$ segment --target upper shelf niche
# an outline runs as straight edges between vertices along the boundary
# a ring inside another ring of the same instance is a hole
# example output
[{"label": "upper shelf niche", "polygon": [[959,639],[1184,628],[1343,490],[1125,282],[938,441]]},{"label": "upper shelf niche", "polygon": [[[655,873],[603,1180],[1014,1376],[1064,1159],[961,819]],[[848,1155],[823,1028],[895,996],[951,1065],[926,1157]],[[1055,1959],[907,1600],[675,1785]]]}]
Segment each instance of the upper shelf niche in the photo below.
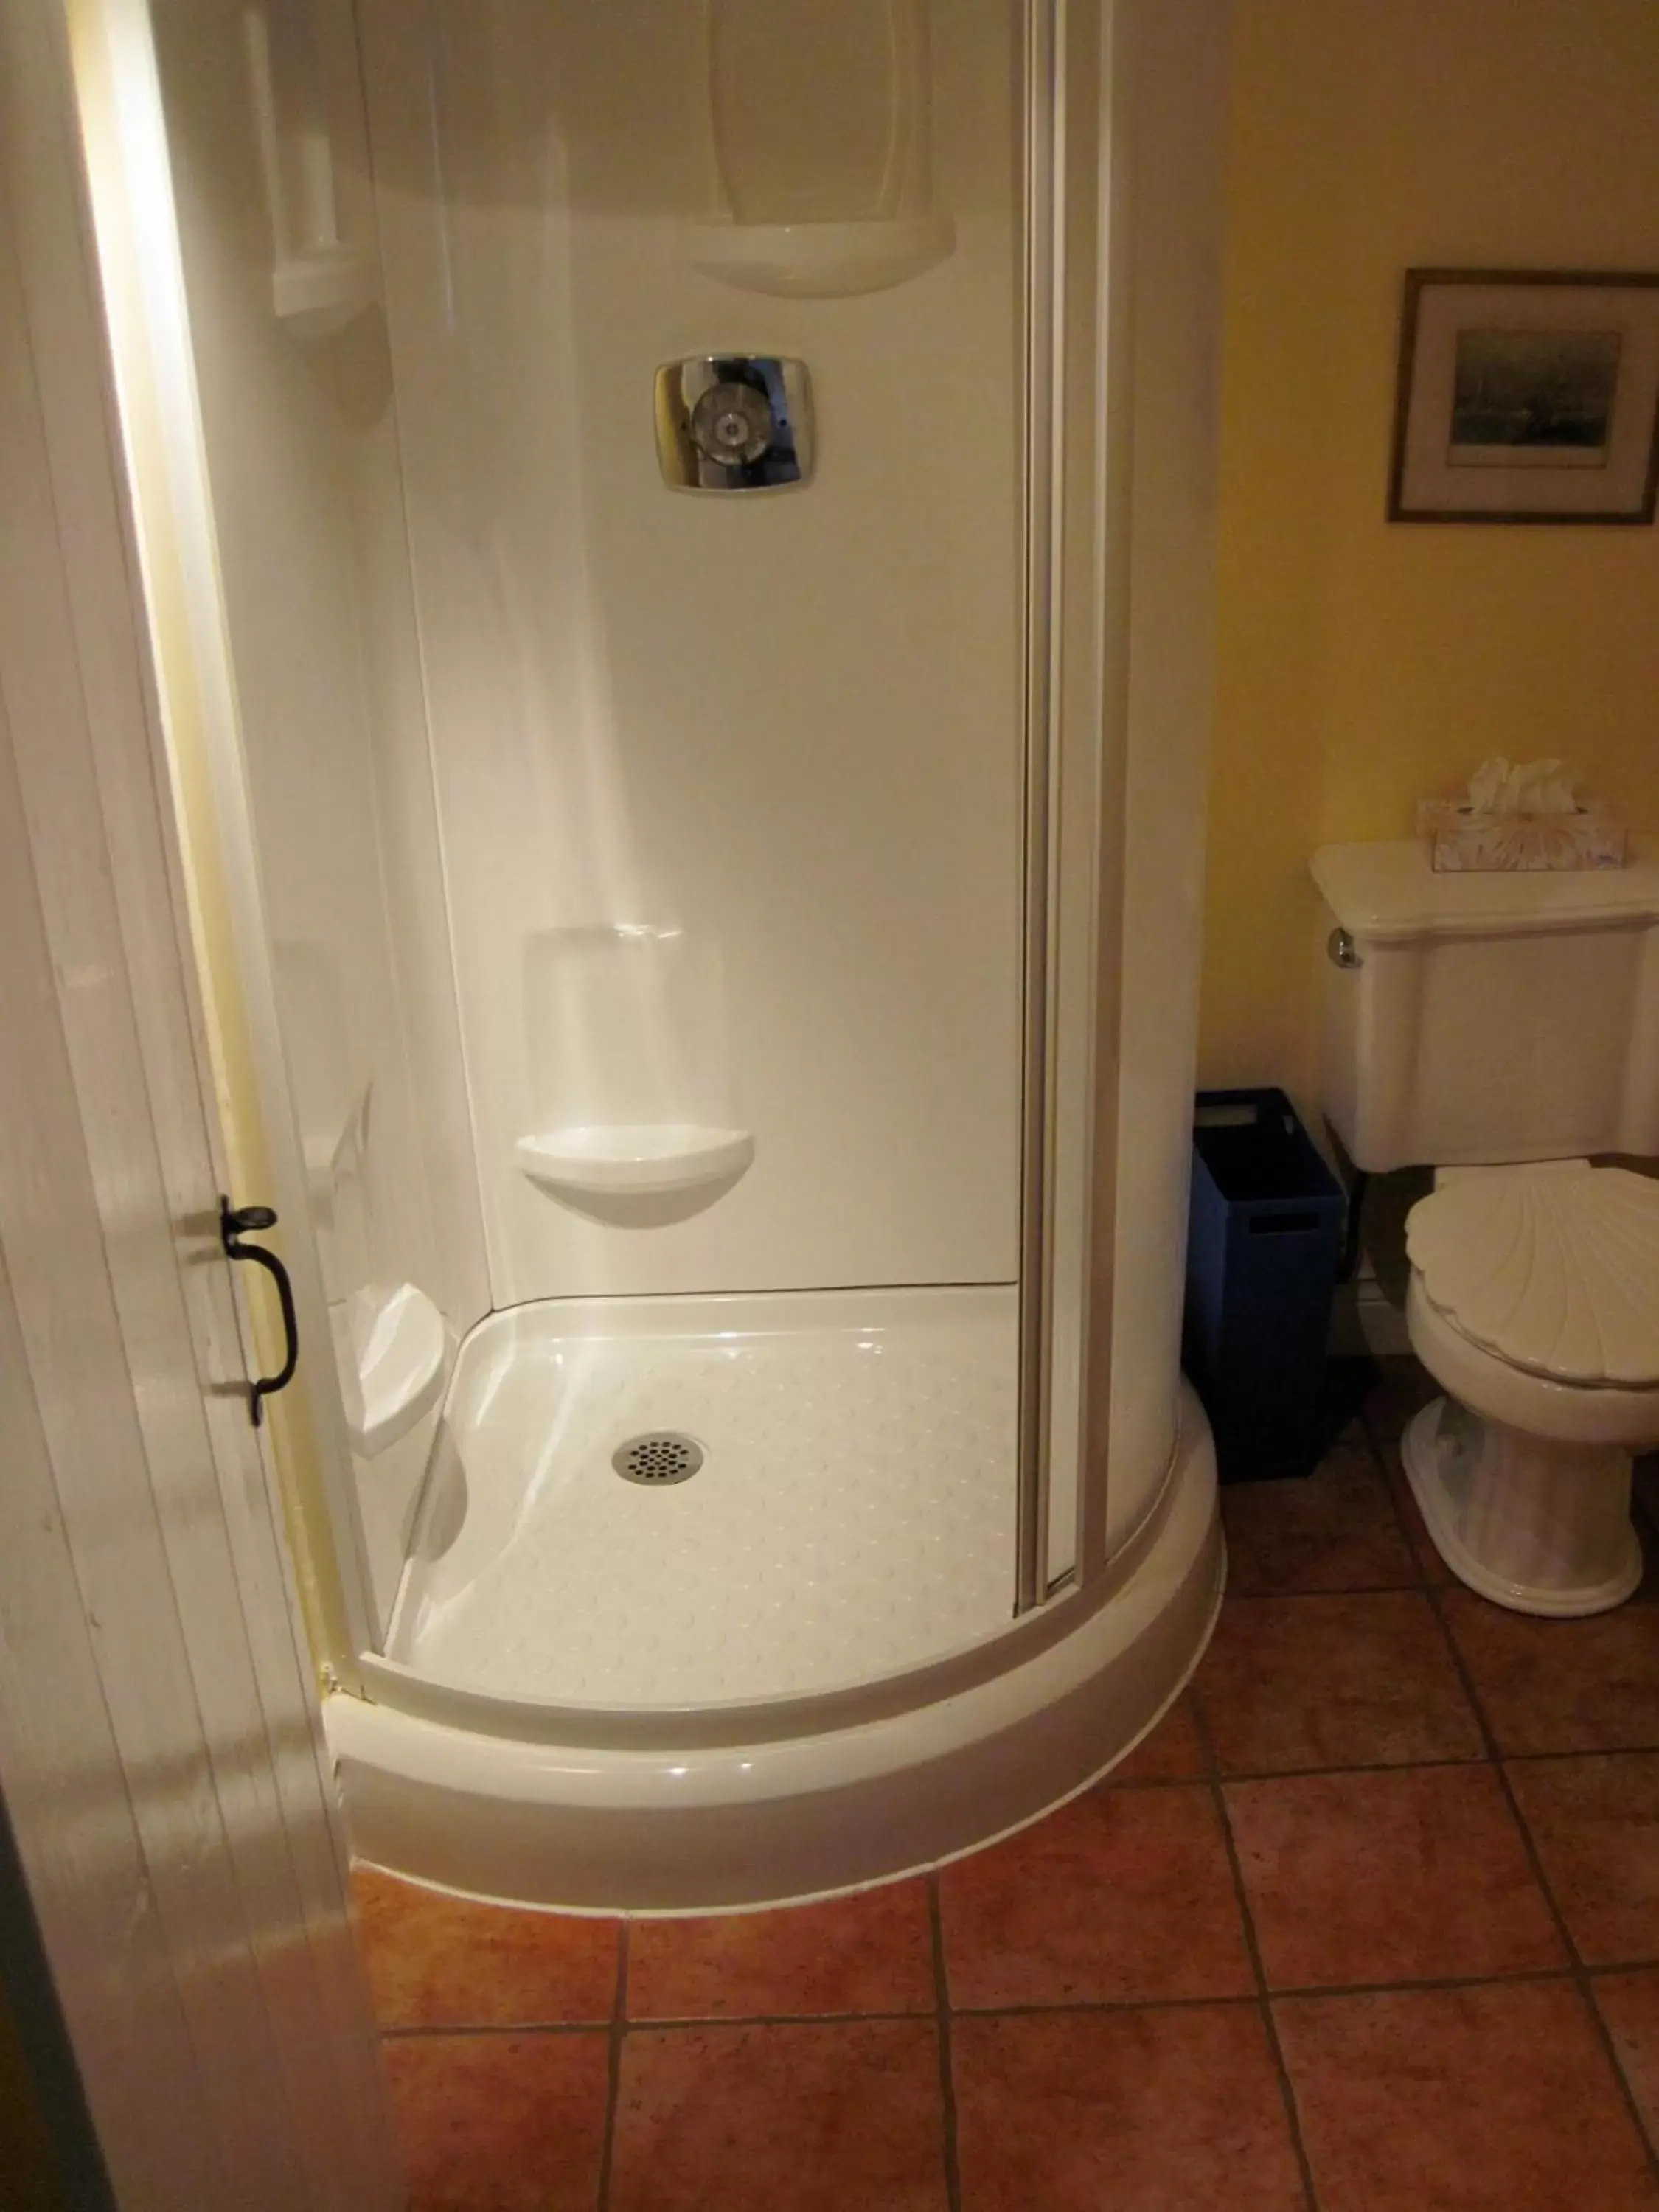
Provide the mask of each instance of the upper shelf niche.
[{"label": "upper shelf niche", "polygon": [[374,296],[374,275],[367,251],[340,235],[334,154],[325,70],[323,26],[313,18],[312,0],[247,0],[244,13],[252,102],[272,239],[271,303],[276,315],[296,337],[314,340],[341,331],[370,305]]},{"label": "upper shelf niche", "polygon": [[927,0],[708,0],[708,103],[722,213],[692,228],[689,258],[700,272],[746,291],[805,297],[844,296],[890,288],[933,267],[955,250],[954,220],[932,207]]}]

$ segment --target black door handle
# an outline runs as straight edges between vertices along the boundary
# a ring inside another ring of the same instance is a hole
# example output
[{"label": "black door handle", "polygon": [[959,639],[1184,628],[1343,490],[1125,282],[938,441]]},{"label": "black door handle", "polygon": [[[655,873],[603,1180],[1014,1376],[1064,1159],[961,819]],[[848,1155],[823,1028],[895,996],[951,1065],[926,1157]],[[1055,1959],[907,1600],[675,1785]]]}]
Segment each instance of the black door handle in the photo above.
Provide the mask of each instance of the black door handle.
[{"label": "black door handle", "polygon": [[221,1239],[227,1256],[231,1260],[252,1261],[266,1269],[274,1279],[285,1333],[285,1362],[275,1375],[254,1380],[251,1385],[251,1418],[256,1429],[262,1425],[264,1399],[284,1389],[295,1375],[299,1354],[297,1321],[289,1277],[282,1260],[264,1247],[243,1241],[246,1231],[265,1231],[276,1224],[277,1216],[274,1209],[258,1205],[234,1209],[222,1194],[220,1202]]}]

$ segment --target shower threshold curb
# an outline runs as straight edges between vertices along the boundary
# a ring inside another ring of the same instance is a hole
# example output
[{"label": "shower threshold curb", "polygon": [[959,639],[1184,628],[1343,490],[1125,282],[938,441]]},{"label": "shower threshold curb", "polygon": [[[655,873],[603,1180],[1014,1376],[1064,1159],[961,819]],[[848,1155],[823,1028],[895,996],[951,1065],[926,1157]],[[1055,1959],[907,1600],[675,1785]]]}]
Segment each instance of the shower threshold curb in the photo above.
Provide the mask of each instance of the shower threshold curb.
[{"label": "shower threshold curb", "polygon": [[1212,1443],[1197,1401],[1183,1388],[1180,1443],[1159,1530],[1121,1589],[1054,1643],[965,1691],[834,1733],[667,1752],[599,1749],[483,1735],[339,1692],[326,1699],[323,1714],[356,1857],[403,1877],[461,1895],[574,1912],[711,1913],[803,1901],[895,1878],[976,1849],[1038,1818],[1114,1765],[1156,1722],[1197,1665],[1213,1624],[1224,1575]]}]

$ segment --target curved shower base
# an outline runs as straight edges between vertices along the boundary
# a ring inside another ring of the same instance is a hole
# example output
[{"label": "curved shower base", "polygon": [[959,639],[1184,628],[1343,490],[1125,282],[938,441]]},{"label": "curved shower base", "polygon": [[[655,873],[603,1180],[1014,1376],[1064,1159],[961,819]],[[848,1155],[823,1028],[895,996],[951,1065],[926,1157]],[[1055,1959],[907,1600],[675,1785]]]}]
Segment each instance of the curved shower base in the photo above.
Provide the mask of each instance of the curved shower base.
[{"label": "curved shower base", "polygon": [[1009,1626],[1016,1532],[1018,1296],[1011,1285],[535,1302],[494,1313],[470,1332],[459,1353],[384,1648],[386,1658],[428,1681],[541,1707],[653,1711],[811,1697],[879,1678],[902,1677]]},{"label": "curved shower base", "polygon": [[977,1847],[1036,1818],[1117,1762],[1177,1694],[1203,1650],[1219,1599],[1224,1571],[1212,1447],[1201,1408],[1183,1385],[1177,1450],[1157,1510],[1100,1589],[1064,1596],[947,1659],[867,1685],[820,1695],[656,1711],[546,1706],[441,1686],[385,1661],[366,1670],[377,1702],[340,1692],[325,1701],[325,1721],[359,1856],[402,1875],[466,1893],[576,1911],[701,1912],[784,1903],[890,1878]]}]

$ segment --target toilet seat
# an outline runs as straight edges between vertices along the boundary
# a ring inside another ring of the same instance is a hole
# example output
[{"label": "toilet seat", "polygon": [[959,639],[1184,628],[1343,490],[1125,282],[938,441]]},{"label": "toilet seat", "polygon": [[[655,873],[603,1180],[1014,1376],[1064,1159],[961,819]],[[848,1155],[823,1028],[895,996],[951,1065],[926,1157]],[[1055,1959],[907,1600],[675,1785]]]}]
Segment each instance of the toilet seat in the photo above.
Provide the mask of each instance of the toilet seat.
[{"label": "toilet seat", "polygon": [[1577,1161],[1460,1171],[1413,1208],[1407,1223],[1407,1242],[1417,1291],[1441,1324],[1487,1358],[1583,1399],[1598,1394],[1641,1397],[1659,1389],[1659,1183],[1622,1169],[1598,1168]]},{"label": "toilet seat", "polygon": [[1659,1383],[1650,1387],[1586,1386],[1563,1382],[1525,1370],[1475,1342],[1429,1298],[1420,1273],[1413,1269],[1405,1310],[1411,1346],[1443,1389],[1481,1417],[1556,1443],[1599,1448],[1610,1445],[1630,1452],[1649,1449],[1659,1437]]}]

